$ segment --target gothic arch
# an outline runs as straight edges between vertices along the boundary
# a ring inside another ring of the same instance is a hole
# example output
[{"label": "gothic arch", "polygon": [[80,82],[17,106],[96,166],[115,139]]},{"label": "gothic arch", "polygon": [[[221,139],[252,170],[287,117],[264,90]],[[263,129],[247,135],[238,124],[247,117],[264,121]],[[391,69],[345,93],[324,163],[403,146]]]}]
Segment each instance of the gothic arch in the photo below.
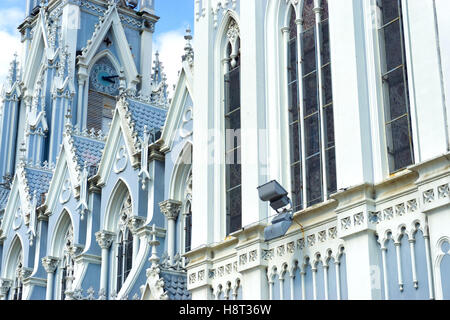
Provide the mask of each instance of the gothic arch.
[{"label": "gothic arch", "polygon": [[128,195],[131,199],[131,203],[134,203],[132,195],[130,191],[131,190],[127,183],[122,179],[120,177],[114,188],[111,194],[106,208],[105,215],[103,223],[103,229],[107,231],[114,232],[116,231],[117,227],[120,217],[121,206]]},{"label": "gothic arch", "polygon": [[21,254],[23,259],[23,241],[20,236],[21,235],[16,234],[11,244],[4,267],[2,277],[10,280],[14,279],[15,275],[15,269]]},{"label": "gothic arch", "polygon": [[64,238],[68,229],[74,225],[72,216],[67,209],[64,209],[57,222],[54,229],[51,240],[50,245],[49,255],[51,256],[60,258],[64,245]]},{"label": "gothic arch", "polygon": [[186,159],[186,157],[189,157],[189,152],[192,158],[193,145],[190,141],[186,141],[182,150],[179,154],[176,162],[174,168],[170,182],[169,193],[169,199],[180,201],[185,200],[184,193],[186,187],[186,183],[190,173],[192,169],[192,163],[188,163],[190,159]]},{"label": "gothic arch", "polygon": [[92,70],[92,69],[98,61],[105,57],[106,58],[110,61],[118,73],[120,72],[122,68],[119,62],[116,58],[111,52],[110,50],[106,49],[96,54],[89,63],[88,70],[88,76],[89,78]]}]

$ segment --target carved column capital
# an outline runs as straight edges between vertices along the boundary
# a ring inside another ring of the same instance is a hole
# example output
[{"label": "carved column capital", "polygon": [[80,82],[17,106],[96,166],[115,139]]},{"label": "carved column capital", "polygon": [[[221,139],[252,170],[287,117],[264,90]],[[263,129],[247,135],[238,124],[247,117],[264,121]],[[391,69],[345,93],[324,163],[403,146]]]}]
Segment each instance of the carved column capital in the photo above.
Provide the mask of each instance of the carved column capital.
[{"label": "carved column capital", "polygon": [[109,249],[114,239],[115,234],[111,232],[105,231],[100,231],[95,233],[96,240],[99,245],[102,249]]},{"label": "carved column capital", "polygon": [[0,296],[4,297],[8,292],[12,285],[12,281],[8,279],[0,278]]},{"label": "carved column capital", "polygon": [[138,231],[144,224],[145,222],[145,218],[138,216],[133,216],[128,219],[128,226],[131,232],[132,232],[134,236]]},{"label": "carved column capital", "polygon": [[179,214],[181,209],[182,203],[178,201],[169,199],[164,201],[160,203],[159,204],[161,211],[166,217],[169,220],[176,220]]},{"label": "carved column capital", "polygon": [[42,258],[42,264],[47,273],[54,273],[57,267],[58,261],[59,263],[59,258],[49,256],[45,256],[47,257]]}]

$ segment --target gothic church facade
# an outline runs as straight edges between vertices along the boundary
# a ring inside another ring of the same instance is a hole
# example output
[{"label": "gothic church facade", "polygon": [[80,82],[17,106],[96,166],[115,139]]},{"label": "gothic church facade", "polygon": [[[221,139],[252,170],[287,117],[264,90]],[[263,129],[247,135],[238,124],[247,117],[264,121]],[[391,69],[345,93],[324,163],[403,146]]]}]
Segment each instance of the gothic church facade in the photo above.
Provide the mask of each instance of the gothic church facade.
[{"label": "gothic church facade", "polygon": [[[162,62],[151,60],[153,35],[157,21],[154,0],[27,0],[26,18],[19,28],[25,53],[13,61],[2,95],[0,138],[0,298],[7,300],[202,299],[279,299],[283,300],[364,299],[450,299],[450,140],[449,127],[450,68],[449,23],[444,15],[450,7],[445,0],[194,0],[195,37],[188,28],[181,72],[173,95],[169,100]],[[271,225],[275,211],[258,197],[258,187],[275,179],[288,191],[293,223],[286,233],[265,242],[264,229]]]}]

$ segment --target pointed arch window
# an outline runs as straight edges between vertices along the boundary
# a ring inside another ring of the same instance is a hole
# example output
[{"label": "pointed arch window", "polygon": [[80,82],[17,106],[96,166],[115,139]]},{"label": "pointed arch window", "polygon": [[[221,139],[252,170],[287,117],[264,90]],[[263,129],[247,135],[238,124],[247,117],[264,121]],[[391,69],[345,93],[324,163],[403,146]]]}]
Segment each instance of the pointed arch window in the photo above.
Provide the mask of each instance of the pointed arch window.
[{"label": "pointed arch window", "polygon": [[133,258],[133,235],[131,231],[128,226],[128,222],[132,212],[132,206],[131,197],[128,195],[122,206],[119,224],[119,231],[117,248],[116,261],[117,270],[116,281],[116,292],[120,291],[128,276],[132,268]]},{"label": "pointed arch window", "polygon": [[[295,9],[291,6],[290,13],[289,26],[287,32],[288,103],[289,117],[291,180],[291,185],[293,204],[296,211],[326,200],[331,193],[337,190],[336,179],[335,148],[334,131],[333,104],[328,17],[328,5],[327,0],[318,1],[310,0],[305,0],[301,19],[297,19]],[[319,7],[315,7],[315,2],[320,3]]]},{"label": "pointed arch window", "polygon": [[191,250],[192,240],[192,213],[191,202],[188,200],[186,204],[185,223],[184,223],[185,243],[185,252],[189,252]]},{"label": "pointed arch window", "polygon": [[15,276],[13,284],[12,293],[12,300],[22,300],[23,286],[23,281],[22,283],[23,277],[23,260],[22,253],[20,253],[17,265],[15,272]]},{"label": "pointed arch window", "polygon": [[407,72],[403,23],[402,8],[402,0],[377,0],[377,4],[381,12],[380,42],[382,57],[382,78],[385,101],[384,106],[386,140],[388,161],[390,173],[400,170],[414,163],[414,157],[410,111],[410,107]]},{"label": "pointed arch window", "polygon": [[226,184],[226,223],[227,235],[240,229],[242,224],[242,189],[241,160],[241,92],[240,45],[239,28],[235,21],[231,20],[228,28],[227,37],[226,56],[224,60],[224,80],[225,128],[226,132],[225,137],[225,158],[226,162],[225,166]]},{"label": "pointed arch window", "polygon": [[66,292],[72,290],[72,285],[74,278],[74,273],[75,263],[73,258],[74,248],[73,243],[74,245],[73,236],[73,228],[70,226],[65,235],[64,240],[64,256],[61,269],[61,278],[60,289],[61,287],[60,294],[61,300],[66,300]]}]

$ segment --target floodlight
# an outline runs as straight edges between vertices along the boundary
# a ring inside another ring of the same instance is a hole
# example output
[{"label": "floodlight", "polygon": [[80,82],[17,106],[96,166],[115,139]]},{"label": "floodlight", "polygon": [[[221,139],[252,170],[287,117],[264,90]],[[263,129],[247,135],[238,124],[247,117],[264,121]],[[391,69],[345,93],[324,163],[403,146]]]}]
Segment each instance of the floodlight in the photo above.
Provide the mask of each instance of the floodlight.
[{"label": "floodlight", "polygon": [[[272,224],[264,229],[264,235],[265,241],[267,241],[283,236],[288,230],[292,223],[293,218],[292,213],[292,206],[291,201],[288,196],[288,192],[275,180],[273,180],[259,187],[258,188],[259,196],[262,201],[269,201],[271,207],[279,214],[272,220]],[[290,203],[291,207],[289,210],[286,208]],[[278,210],[284,208],[281,212]]]},{"label": "floodlight", "polygon": [[276,180],[273,180],[259,187],[258,186],[259,196],[262,201],[269,201],[272,208],[278,212],[279,209],[285,207],[290,203],[290,199],[287,197],[288,193]]}]

